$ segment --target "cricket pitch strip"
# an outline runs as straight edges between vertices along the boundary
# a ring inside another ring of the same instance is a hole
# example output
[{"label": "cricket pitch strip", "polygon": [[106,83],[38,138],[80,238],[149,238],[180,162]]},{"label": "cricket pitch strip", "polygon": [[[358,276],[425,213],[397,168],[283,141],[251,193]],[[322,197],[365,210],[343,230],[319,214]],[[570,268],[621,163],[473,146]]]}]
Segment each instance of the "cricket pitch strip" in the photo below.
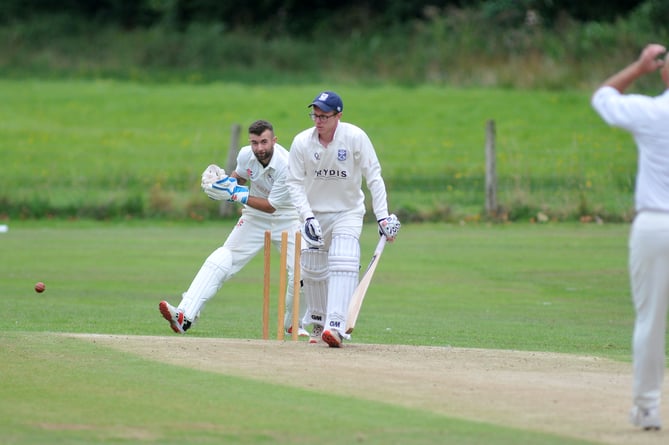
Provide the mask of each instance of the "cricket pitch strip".
[{"label": "cricket pitch strip", "polygon": [[[550,353],[439,347],[421,347],[346,343],[344,348],[332,350],[323,344],[310,345],[305,342],[208,338],[181,336],[164,337],[86,334],[64,334],[103,346],[139,355],[151,360],[274,383],[431,411],[446,416],[556,434],[606,444],[665,444],[669,439],[667,427],[659,432],[644,432],[627,423],[627,412],[631,404],[631,364],[595,357]],[[330,366],[333,353],[341,360],[340,379],[324,381],[312,369]],[[669,416],[669,403],[664,399],[661,411]]]}]

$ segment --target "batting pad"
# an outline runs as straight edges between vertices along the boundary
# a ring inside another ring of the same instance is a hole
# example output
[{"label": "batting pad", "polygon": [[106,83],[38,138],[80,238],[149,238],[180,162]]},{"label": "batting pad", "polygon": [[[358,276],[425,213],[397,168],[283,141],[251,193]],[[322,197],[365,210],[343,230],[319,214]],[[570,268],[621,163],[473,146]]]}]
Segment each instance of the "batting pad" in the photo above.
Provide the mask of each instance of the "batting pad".
[{"label": "batting pad", "polygon": [[329,254],[329,272],[327,310],[326,327],[344,334],[350,299],[358,283],[360,248],[358,239],[348,235],[338,235],[333,238]]},{"label": "batting pad", "polygon": [[328,252],[318,249],[303,249],[301,255],[302,276],[304,299],[306,303],[306,311],[303,320],[303,325],[317,324],[322,326],[324,325],[326,308],[328,275]]},{"label": "batting pad", "polygon": [[201,310],[206,302],[218,292],[224,282],[228,279],[230,270],[232,265],[232,254],[226,247],[220,247],[211,254],[205,261],[193,280],[189,288],[182,296],[182,300],[179,305],[179,309],[183,310],[185,318],[193,323],[197,315]]}]

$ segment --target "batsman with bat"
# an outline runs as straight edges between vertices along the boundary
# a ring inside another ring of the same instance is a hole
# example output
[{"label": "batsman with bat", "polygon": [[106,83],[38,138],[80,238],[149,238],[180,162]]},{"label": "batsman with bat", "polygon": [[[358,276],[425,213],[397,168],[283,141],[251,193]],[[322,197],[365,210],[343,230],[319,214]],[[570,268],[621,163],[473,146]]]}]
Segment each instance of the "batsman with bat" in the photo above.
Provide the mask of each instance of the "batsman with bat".
[{"label": "batsman with bat", "polygon": [[[264,246],[265,230],[271,230],[272,242],[278,249],[281,243],[281,232],[296,233],[300,228],[300,221],[290,198],[286,185],[288,151],[278,144],[272,124],[263,120],[257,120],[249,126],[249,145],[240,149],[235,170],[228,176],[222,168],[212,164],[203,172],[201,186],[204,192],[213,200],[243,204],[242,214],[223,245],[212,252],[198,271],[176,308],[166,301],[159,302],[159,310],[174,332],[182,334],[192,326],[206,302],[216,294],[224,283],[231,278],[249,262]],[[293,266],[294,238],[288,236],[286,310],[283,327],[288,331],[292,331],[292,301],[294,293]],[[308,336],[307,332],[299,326],[299,336]],[[301,303],[300,316],[304,313]]]},{"label": "batsman with bat", "polygon": [[293,140],[289,154],[287,185],[302,223],[302,236],[306,244],[301,253],[301,272],[303,291],[307,306],[303,324],[312,326],[310,343],[318,343],[320,338],[331,347],[340,347],[344,339],[350,339],[347,329],[347,320],[351,298],[357,288],[360,265],[360,239],[365,211],[365,197],[361,185],[364,177],[371,195],[373,211],[378,222],[380,235],[390,242],[394,241],[400,228],[400,222],[396,216],[388,213],[387,195],[379,161],[370,139],[362,129],[352,124],[342,122],[343,102],[339,95],[330,90],[317,95],[308,107],[315,126],[299,133]]}]

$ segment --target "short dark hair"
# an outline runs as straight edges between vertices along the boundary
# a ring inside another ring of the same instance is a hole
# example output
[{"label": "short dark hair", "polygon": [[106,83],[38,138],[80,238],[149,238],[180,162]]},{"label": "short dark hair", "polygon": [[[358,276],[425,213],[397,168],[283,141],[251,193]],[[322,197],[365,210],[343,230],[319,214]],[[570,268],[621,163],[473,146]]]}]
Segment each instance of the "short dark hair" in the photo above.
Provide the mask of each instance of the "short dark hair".
[{"label": "short dark hair", "polygon": [[269,130],[273,132],[273,127],[271,123],[265,120],[257,120],[250,125],[248,130],[250,135],[251,134],[260,136],[264,131]]}]

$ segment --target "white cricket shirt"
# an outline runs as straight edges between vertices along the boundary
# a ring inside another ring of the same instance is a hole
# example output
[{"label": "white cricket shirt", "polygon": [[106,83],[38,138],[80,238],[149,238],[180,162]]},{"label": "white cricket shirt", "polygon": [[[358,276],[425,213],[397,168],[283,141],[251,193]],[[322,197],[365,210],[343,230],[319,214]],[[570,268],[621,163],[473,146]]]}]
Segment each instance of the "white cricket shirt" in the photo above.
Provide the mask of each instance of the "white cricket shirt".
[{"label": "white cricket shirt", "polygon": [[[246,146],[240,149],[237,159],[237,166],[235,171],[239,177],[243,178],[250,182],[249,195],[267,199],[276,210],[272,215],[276,217],[284,216],[296,218],[297,214],[286,185],[286,180],[288,169],[288,151],[279,144],[274,144],[273,156],[266,168],[258,161],[253,153],[251,146]],[[245,206],[244,211],[248,213],[257,213],[267,216],[265,212]]]},{"label": "white cricket shirt", "polygon": [[598,89],[592,97],[592,106],[601,116],[607,124],[627,130],[632,134],[638,149],[638,162],[635,192],[635,207],[636,211],[647,210],[655,210],[669,212],[669,90],[656,97],[634,94],[622,94],[614,88],[609,86],[605,86]]},{"label": "white cricket shirt", "polygon": [[319,141],[318,133],[315,127],[303,131],[296,136],[292,143],[289,156],[289,170],[287,184],[300,217],[304,220],[314,213],[340,212],[356,209],[364,209],[364,194],[361,188],[363,176],[371,195],[373,211],[377,220],[388,217],[386,188],[381,173],[381,167],[374,148],[367,134],[357,126],[340,121],[336,128],[333,141],[326,148]]}]

